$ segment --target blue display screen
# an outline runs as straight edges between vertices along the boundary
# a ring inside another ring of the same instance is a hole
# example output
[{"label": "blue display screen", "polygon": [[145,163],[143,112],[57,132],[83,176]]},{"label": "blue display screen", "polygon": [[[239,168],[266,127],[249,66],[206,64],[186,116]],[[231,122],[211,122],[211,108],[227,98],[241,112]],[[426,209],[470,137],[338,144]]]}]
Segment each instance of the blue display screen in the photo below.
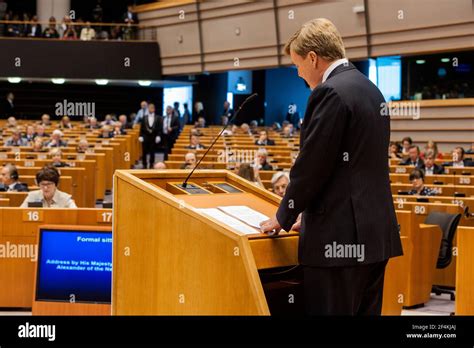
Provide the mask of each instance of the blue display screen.
[{"label": "blue display screen", "polygon": [[41,230],[40,233],[36,296],[37,301],[91,302],[96,303],[111,303],[112,251],[112,232],[85,231]]}]

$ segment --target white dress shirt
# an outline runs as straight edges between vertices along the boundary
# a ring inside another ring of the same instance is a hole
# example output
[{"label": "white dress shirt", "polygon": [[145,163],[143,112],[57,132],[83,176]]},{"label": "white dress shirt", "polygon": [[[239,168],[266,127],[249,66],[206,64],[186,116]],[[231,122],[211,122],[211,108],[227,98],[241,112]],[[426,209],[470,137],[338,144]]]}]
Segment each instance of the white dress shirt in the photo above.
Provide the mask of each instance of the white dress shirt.
[{"label": "white dress shirt", "polygon": [[326,81],[331,72],[335,69],[340,65],[344,64],[347,65],[348,63],[348,59],[344,58],[334,61],[328,68],[327,68],[323,75],[322,82],[323,83]]},{"label": "white dress shirt", "polygon": [[152,128],[155,120],[155,114],[153,113],[149,113],[148,116],[148,124],[150,128]]}]

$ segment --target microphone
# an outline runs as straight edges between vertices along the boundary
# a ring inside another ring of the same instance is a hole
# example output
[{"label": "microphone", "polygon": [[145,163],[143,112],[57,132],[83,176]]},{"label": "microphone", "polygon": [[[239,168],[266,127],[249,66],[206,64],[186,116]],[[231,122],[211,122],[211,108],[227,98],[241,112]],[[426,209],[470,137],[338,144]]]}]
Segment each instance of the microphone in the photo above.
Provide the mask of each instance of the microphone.
[{"label": "microphone", "polygon": [[228,123],[224,126],[220,132],[215,138],[207,150],[203,155],[195,166],[183,182],[181,187],[185,188],[187,187],[187,183],[190,178],[194,172],[196,168],[198,168],[200,164],[205,157],[220,137],[227,127],[235,119],[242,109],[244,105],[258,96],[258,93],[254,93],[245,99],[245,100],[234,114],[228,121]]}]

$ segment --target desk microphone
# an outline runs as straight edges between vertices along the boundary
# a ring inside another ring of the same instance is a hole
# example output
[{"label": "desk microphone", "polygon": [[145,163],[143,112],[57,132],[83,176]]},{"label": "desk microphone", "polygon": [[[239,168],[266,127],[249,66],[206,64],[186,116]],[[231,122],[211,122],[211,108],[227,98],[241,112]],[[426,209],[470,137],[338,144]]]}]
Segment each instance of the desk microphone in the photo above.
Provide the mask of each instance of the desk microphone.
[{"label": "desk microphone", "polygon": [[217,141],[228,126],[230,124],[234,121],[242,109],[244,105],[248,103],[250,101],[258,96],[258,93],[254,93],[245,99],[245,100],[234,114],[228,121],[228,123],[224,126],[220,132],[215,138],[207,150],[203,155],[183,182],[181,187],[185,188],[187,187],[187,183],[190,178],[194,172],[196,168],[198,168],[200,164],[205,157]]}]

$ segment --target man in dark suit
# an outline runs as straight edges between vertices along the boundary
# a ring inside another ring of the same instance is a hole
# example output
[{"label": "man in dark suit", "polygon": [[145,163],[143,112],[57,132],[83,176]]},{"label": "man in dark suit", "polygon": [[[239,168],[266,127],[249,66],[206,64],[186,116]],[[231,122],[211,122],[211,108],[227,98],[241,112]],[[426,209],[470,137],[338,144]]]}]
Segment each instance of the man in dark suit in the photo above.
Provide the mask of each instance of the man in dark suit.
[{"label": "man in dark suit", "polygon": [[389,258],[402,255],[400,236],[390,189],[388,163],[386,156],[390,134],[390,119],[380,112],[385,99],[376,86],[347,61],[341,37],[334,25],[327,19],[319,18],[306,23],[288,42],[285,49],[298,69],[298,73],[312,88],[301,130],[300,152],[290,172],[290,181],[275,217],[261,223],[262,232],[277,234],[282,227],[285,231],[300,230],[299,245],[299,262],[303,266],[305,298],[305,309],[309,315],[380,315],[381,311],[385,267]]},{"label": "man in dark suit", "polygon": [[34,15],[31,20],[31,24],[30,22],[26,27],[26,36],[29,37],[41,38],[42,36],[42,28],[41,24],[38,23],[38,17],[35,15]]},{"label": "man in dark suit", "polygon": [[[141,121],[140,133],[139,140],[142,144],[142,156],[143,168],[148,168],[147,164],[150,163],[149,168],[153,168],[155,156],[156,149],[158,144],[162,141],[162,137],[163,121],[161,116],[155,114],[155,105],[151,103],[147,106],[149,111],[147,115],[145,115]],[[147,160],[147,155],[150,155],[150,161]]]},{"label": "man in dark suit", "polygon": [[423,170],[424,174],[425,175],[429,176],[430,175],[440,175],[444,173],[444,169],[443,166],[441,166],[435,163],[435,154],[433,150],[427,150],[425,153],[424,158],[424,162],[420,167],[419,165],[419,169]]},{"label": "man in dark suit", "polygon": [[15,192],[28,192],[28,185],[18,182],[19,176],[18,171],[15,165],[11,164],[7,164],[1,168],[0,173],[0,191]]},{"label": "man in dark suit", "polygon": [[10,92],[8,93],[7,93],[6,97],[2,102],[0,106],[0,112],[6,117],[15,116],[14,93]]},{"label": "man in dark suit", "polygon": [[417,167],[421,166],[423,163],[420,157],[420,152],[419,147],[415,145],[411,145],[408,150],[408,159],[404,160],[399,163],[401,165],[409,165]]},{"label": "man in dark suit", "polygon": [[264,146],[274,146],[275,144],[274,140],[268,138],[268,133],[266,130],[262,130],[259,134],[259,139],[255,141],[255,145]]},{"label": "man in dark suit", "polygon": [[163,139],[162,146],[164,153],[164,159],[167,160],[169,154],[179,134],[180,125],[179,116],[175,113],[175,109],[171,106],[167,106],[165,115],[163,118]]},{"label": "man in dark suit", "polygon": [[465,151],[463,147],[457,147],[453,150],[452,154],[453,156],[452,155],[453,160],[444,164],[446,166],[461,168],[464,167],[472,167],[474,166],[474,162],[469,158],[465,158]]}]

